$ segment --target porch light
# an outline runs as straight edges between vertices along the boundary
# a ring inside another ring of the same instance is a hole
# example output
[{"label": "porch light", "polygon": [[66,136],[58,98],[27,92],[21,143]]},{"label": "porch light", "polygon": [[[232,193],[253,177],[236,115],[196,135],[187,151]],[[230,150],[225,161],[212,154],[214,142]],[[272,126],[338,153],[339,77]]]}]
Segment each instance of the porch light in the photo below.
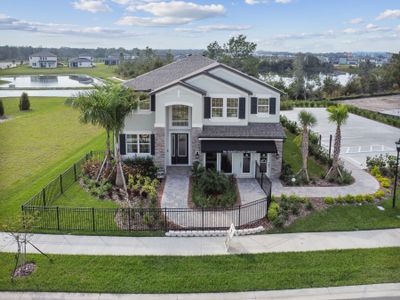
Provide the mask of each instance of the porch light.
[{"label": "porch light", "polygon": [[197,150],[195,154],[195,159],[198,160],[199,158],[199,153]]}]

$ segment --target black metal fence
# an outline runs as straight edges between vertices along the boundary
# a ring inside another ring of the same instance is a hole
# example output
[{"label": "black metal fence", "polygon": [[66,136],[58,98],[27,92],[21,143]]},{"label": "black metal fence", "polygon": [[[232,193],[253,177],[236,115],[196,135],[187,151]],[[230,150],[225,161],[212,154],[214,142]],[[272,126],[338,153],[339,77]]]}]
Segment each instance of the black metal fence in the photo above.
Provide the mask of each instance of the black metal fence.
[{"label": "black metal fence", "polygon": [[256,174],[257,180],[267,195],[266,198],[243,205],[227,208],[205,209],[177,208],[94,208],[53,206],[54,201],[76,181],[82,173],[82,164],[96,154],[90,152],[45,187],[21,207],[24,215],[33,217],[33,227],[37,229],[67,231],[98,232],[129,231],[167,231],[171,229],[176,230],[223,230],[229,228],[232,223],[238,228],[250,227],[265,218],[270,200],[271,186],[269,179],[257,168]]},{"label": "black metal fence", "polygon": [[262,171],[261,167],[256,160],[255,165],[255,178],[259,184],[262,189],[265,193],[267,195],[268,207],[271,202],[272,188],[272,183],[270,179],[268,177],[265,172]]}]

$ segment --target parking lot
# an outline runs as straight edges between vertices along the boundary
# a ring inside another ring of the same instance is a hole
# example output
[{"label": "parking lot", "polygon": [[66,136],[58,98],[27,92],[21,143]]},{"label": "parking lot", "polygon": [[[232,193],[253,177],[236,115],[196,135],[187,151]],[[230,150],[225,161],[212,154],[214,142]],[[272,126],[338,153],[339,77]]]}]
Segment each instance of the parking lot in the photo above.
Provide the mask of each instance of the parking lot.
[{"label": "parking lot", "polygon": [[[367,156],[373,156],[387,153],[392,155],[396,155],[395,143],[400,137],[400,129],[371,120],[350,113],[347,123],[342,127],[342,139],[341,156],[356,165],[364,168]],[[336,129],[336,125],[328,121],[328,114],[325,108],[296,108],[290,111],[281,111],[281,114],[294,121],[298,121],[298,114],[302,109],[312,112],[317,119],[317,125],[312,128],[313,131],[321,134],[322,145],[328,149],[329,145],[329,137],[332,133],[332,152],[333,148],[334,134]]]}]

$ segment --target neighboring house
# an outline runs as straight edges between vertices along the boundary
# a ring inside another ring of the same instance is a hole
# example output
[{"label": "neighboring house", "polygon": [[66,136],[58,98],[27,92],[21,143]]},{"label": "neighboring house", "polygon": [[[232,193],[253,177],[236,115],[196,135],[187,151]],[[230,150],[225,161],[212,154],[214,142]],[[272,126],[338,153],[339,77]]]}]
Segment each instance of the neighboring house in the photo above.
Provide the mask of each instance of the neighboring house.
[{"label": "neighboring house", "polygon": [[72,68],[89,68],[94,66],[92,57],[88,54],[80,54],[78,58],[74,58],[69,60],[69,67]]},{"label": "neighboring house", "polygon": [[56,68],[57,66],[57,56],[54,54],[50,52],[46,51],[40,51],[29,56],[29,63],[32,68]]},{"label": "neighboring house", "polygon": [[122,56],[124,60],[128,60],[136,58],[127,53],[122,53],[122,55],[119,53],[113,53],[105,58],[104,60],[104,64],[107,65],[119,65],[121,61]]},{"label": "neighboring house", "polygon": [[124,82],[125,86],[148,93],[150,98],[141,102],[138,109],[125,119],[125,125],[120,137],[120,151],[124,158],[139,156],[152,156],[156,164],[163,169],[173,165],[191,166],[194,161],[200,161],[205,167],[212,167],[220,171],[240,177],[254,177],[256,162],[260,163],[267,171],[267,176],[278,177],[281,170],[283,141],[285,137],[284,131],[279,121],[280,91],[262,81],[223,64],[202,56],[190,56]]}]

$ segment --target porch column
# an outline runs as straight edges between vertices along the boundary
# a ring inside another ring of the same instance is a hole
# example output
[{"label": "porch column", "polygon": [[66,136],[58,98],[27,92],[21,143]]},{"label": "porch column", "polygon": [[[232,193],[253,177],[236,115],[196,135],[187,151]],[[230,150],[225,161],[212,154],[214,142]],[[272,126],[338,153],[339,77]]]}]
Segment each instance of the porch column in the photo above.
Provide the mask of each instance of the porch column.
[{"label": "porch column", "polygon": [[[196,162],[194,161],[200,161],[201,163],[201,155],[200,144],[199,135],[201,134],[202,130],[201,128],[197,127],[193,127],[191,130],[191,151],[192,163]],[[196,159],[196,152],[198,152],[200,158]]]},{"label": "porch column", "polygon": [[277,159],[276,154],[272,154],[271,165],[271,178],[279,178],[279,177],[281,173],[282,164],[283,152],[283,141],[276,141],[275,143],[279,155]]},{"label": "porch column", "polygon": [[160,169],[165,169],[165,159],[166,155],[165,150],[166,152],[165,145],[165,128],[163,127],[156,127],[154,128],[155,142],[155,150],[154,161],[157,167],[162,168]]}]

